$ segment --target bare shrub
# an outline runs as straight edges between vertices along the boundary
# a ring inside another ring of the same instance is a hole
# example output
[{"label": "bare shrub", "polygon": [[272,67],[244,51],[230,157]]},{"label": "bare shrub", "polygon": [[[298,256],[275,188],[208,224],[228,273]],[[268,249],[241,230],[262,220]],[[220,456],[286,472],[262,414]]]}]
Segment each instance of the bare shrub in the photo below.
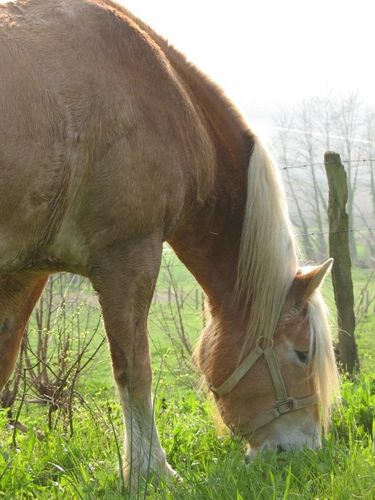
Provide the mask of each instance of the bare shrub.
[{"label": "bare shrub", "polygon": [[[87,281],[69,274],[52,275],[41,298],[30,320],[22,343],[20,355],[14,375],[1,394],[1,405],[7,409],[10,419],[14,413],[13,408],[16,401],[39,404],[48,406],[48,425],[51,430],[61,419],[64,429],[73,433],[73,410],[75,400],[83,402],[83,397],[78,390],[79,382],[83,374],[89,370],[93,361],[105,342],[105,338],[98,332],[100,324],[100,315],[94,306],[88,302],[89,297]],[[24,384],[20,383],[24,376]]]}]

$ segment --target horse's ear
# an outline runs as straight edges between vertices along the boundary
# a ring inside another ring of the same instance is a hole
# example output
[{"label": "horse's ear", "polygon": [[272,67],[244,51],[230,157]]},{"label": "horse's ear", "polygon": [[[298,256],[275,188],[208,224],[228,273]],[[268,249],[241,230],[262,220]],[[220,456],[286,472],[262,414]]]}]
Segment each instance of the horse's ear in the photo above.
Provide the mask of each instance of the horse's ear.
[{"label": "horse's ear", "polygon": [[297,301],[302,303],[306,302],[313,293],[322,283],[325,277],[331,269],[333,263],[333,259],[331,258],[319,266],[314,267],[310,269],[306,272],[301,272],[296,275],[292,286],[293,294]]}]

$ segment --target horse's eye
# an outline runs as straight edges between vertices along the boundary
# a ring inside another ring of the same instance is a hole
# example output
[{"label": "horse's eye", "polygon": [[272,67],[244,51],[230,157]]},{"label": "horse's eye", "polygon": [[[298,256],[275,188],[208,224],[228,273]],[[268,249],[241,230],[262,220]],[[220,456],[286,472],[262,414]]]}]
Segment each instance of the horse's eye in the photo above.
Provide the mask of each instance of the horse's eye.
[{"label": "horse's eye", "polygon": [[295,351],[296,354],[300,362],[306,364],[308,362],[309,356],[309,352],[307,351]]}]

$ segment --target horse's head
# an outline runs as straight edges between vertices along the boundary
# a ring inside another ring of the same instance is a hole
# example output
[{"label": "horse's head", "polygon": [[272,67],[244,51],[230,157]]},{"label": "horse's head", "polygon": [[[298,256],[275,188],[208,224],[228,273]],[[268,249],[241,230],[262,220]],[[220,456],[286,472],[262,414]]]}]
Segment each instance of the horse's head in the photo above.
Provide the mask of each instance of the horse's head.
[{"label": "horse's head", "polygon": [[325,307],[319,291],[319,287],[331,265],[331,260],[321,266],[300,270],[290,288],[275,330],[270,341],[263,338],[254,339],[249,349],[242,355],[245,333],[241,336],[233,335],[233,322],[226,322],[214,315],[211,323],[202,337],[197,353],[198,362],[214,395],[219,412],[226,425],[235,433],[244,437],[248,443],[247,457],[253,457],[259,451],[268,448],[280,451],[305,447],[315,448],[320,445],[321,427],[327,425],[332,400],[337,388],[337,373]]}]

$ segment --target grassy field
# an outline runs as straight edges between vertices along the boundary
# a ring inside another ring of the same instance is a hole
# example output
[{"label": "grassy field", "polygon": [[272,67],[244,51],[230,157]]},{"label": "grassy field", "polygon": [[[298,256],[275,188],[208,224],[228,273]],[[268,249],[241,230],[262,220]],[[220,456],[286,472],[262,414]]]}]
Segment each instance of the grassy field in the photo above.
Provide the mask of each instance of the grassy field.
[{"label": "grassy field", "polygon": [[[322,449],[316,452],[308,450],[280,454],[266,453],[250,464],[245,464],[242,443],[225,432],[217,431],[212,403],[199,388],[199,376],[190,369],[188,352],[198,335],[203,323],[201,297],[192,278],[172,256],[167,256],[159,280],[156,297],[150,315],[151,347],[153,356],[156,414],[159,430],[169,461],[183,479],[182,483],[161,484],[157,489],[151,484],[139,483],[138,498],[172,499],[282,499],[291,498],[324,499],[375,498],[374,420],[375,404],[375,324],[374,305],[370,304],[366,311],[358,305],[358,315],[361,319],[357,333],[363,373],[356,381],[342,380],[343,404],[335,410],[331,432],[325,438]],[[107,346],[103,346],[85,370],[77,387],[77,396],[74,400],[73,436],[69,431],[58,409],[54,414],[52,428],[48,428],[48,407],[26,402],[32,397],[26,397],[18,417],[25,427],[24,433],[7,426],[6,411],[0,411],[0,497],[12,499],[49,499],[53,498],[114,499],[127,497],[119,472],[122,429],[120,411],[113,386]],[[98,311],[92,306],[73,310],[70,318],[63,319],[73,331],[79,321],[82,338],[97,325]],[[368,280],[368,272],[356,269],[354,277],[357,298]],[[103,331],[101,325],[88,353],[92,353],[99,344]],[[328,303],[332,304],[332,291],[329,282],[324,290]],[[53,323],[55,330],[64,331],[60,320]],[[17,399],[14,410],[15,415],[22,402]],[[36,334],[31,332],[31,344],[36,342]],[[80,298],[91,293],[86,288]],[[176,295],[180,306],[176,308]]]}]

